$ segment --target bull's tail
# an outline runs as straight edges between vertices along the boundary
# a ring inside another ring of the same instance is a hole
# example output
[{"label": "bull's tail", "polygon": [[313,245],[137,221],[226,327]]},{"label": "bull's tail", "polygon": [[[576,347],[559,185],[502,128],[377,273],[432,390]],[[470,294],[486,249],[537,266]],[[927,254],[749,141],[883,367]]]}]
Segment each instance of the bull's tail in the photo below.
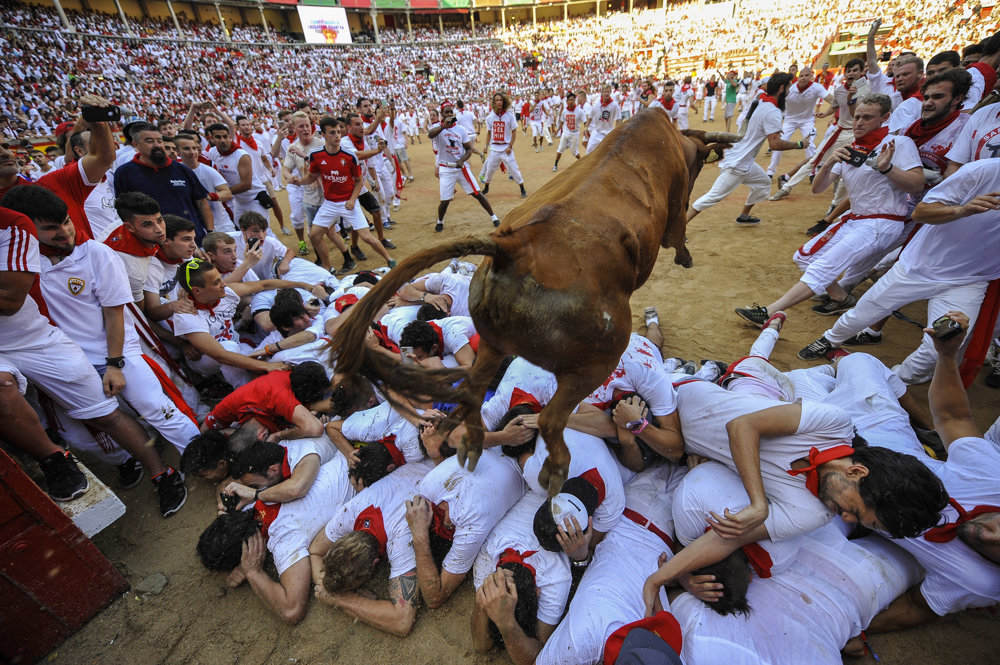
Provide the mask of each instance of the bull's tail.
[{"label": "bull's tail", "polygon": [[[333,337],[331,353],[335,359],[337,372],[348,375],[363,374],[377,383],[385,383],[405,394],[419,394],[435,397],[440,394],[424,380],[417,380],[417,375],[435,377],[438,373],[393,364],[382,354],[369,353],[365,340],[369,328],[381,306],[405,284],[430,266],[445,260],[472,255],[494,256],[500,251],[493,238],[467,237],[450,243],[429,248],[408,257],[381,280],[345,314],[346,318]],[[456,370],[443,370],[439,380],[457,380]]]}]

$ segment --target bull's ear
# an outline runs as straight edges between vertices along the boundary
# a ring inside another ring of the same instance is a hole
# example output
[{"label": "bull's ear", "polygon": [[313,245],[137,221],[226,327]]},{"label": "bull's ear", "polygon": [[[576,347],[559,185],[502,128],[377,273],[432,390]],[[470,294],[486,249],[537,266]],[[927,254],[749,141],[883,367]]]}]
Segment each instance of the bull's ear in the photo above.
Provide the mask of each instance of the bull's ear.
[{"label": "bull's ear", "polygon": [[712,149],[711,151],[705,160],[704,164],[708,164],[720,160],[720,155],[716,149]]}]

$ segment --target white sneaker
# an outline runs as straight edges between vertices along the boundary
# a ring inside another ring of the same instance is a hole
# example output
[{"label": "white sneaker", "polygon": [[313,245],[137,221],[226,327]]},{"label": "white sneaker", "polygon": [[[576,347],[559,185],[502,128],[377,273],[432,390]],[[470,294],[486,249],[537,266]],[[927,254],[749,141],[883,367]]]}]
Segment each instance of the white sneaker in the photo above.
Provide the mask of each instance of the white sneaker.
[{"label": "white sneaker", "polygon": [[784,199],[790,195],[790,190],[786,189],[783,187],[777,190],[774,195],[769,198],[770,201],[776,201]]}]

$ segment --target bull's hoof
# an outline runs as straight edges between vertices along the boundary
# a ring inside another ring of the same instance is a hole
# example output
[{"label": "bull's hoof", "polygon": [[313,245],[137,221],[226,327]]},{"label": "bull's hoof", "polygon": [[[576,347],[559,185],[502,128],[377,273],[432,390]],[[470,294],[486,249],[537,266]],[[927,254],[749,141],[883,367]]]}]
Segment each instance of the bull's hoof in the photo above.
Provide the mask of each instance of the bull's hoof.
[{"label": "bull's hoof", "polygon": [[679,252],[675,254],[675,263],[689,270],[693,265],[693,259],[688,251],[682,254]]},{"label": "bull's hoof", "polygon": [[477,446],[471,444],[467,436],[463,436],[461,441],[458,446],[457,451],[457,455],[460,466],[467,467],[470,472],[474,472],[482,453],[481,444]]},{"label": "bull's hoof", "polygon": [[550,457],[545,460],[542,468],[539,472],[538,477],[539,484],[543,487],[547,488],[547,494],[549,498],[555,497],[561,490],[567,479],[568,471],[568,464],[561,466],[554,464],[552,458]]}]

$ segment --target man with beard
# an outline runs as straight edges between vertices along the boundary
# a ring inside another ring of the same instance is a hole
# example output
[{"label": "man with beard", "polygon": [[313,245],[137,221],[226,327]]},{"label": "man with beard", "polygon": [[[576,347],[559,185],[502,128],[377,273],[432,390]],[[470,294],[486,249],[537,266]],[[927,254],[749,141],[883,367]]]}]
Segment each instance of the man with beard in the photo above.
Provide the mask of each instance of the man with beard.
[{"label": "man with beard", "polygon": [[742,212],[735,221],[742,225],[754,225],[760,223],[760,219],[749,215],[753,206],[767,199],[770,191],[770,180],[762,167],[755,163],[755,157],[766,139],[771,151],[780,151],[805,148],[804,141],[793,142],[780,139],[785,96],[792,77],[786,73],[778,73],[768,80],[766,92],[749,114],[747,128],[743,138],[727,151],[720,163],[720,174],[710,190],[692,204],[687,217],[688,223],[701,212],[719,203],[740,185],[745,184],[751,189]]},{"label": "man with beard", "polygon": [[208,193],[192,170],[182,163],[170,160],[167,155],[160,132],[150,123],[140,123],[130,130],[137,152],[133,160],[119,167],[114,173],[114,187],[117,195],[135,191],[146,193],[156,200],[163,214],[171,214],[191,220],[196,225],[196,239],[199,243],[204,234],[214,230],[214,218],[209,205]]}]

